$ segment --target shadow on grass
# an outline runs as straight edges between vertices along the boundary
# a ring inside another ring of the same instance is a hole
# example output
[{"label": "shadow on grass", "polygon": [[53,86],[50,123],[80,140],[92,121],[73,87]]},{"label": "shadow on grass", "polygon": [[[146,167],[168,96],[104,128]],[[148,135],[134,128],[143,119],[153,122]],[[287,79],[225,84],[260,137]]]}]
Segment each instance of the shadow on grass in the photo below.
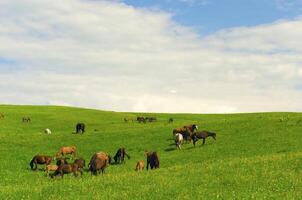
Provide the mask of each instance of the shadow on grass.
[{"label": "shadow on grass", "polygon": [[176,148],[168,148],[164,150],[164,151],[168,152],[176,150]]}]

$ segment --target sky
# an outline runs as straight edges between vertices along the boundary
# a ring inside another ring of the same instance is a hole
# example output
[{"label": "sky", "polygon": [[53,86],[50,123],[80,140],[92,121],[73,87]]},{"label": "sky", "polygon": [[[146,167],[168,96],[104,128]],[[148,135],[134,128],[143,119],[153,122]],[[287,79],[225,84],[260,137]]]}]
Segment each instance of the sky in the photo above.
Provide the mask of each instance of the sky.
[{"label": "sky", "polygon": [[302,111],[302,65],[302,15],[302,0],[248,0],[244,1],[234,0],[111,0],[1,0],[0,8],[0,104],[61,105],[83,107],[117,111],[194,113],[230,113],[247,112]]}]

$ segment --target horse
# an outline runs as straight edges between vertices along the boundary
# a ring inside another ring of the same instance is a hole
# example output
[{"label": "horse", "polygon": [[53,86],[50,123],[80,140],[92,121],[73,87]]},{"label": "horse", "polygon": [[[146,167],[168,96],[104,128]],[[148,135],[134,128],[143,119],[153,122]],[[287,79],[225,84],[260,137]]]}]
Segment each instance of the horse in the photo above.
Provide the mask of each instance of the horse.
[{"label": "horse", "polygon": [[51,156],[39,155],[35,155],[32,159],[30,163],[30,166],[32,170],[36,170],[37,169],[37,165],[40,164],[40,165],[45,164],[46,166],[50,164],[53,158]]},{"label": "horse", "polygon": [[155,117],[146,117],[145,120],[149,122],[153,122],[157,121],[157,118]]},{"label": "horse", "polygon": [[169,118],[168,121],[168,123],[173,123],[174,119],[173,118]]},{"label": "horse", "polygon": [[46,170],[45,168],[46,174],[47,176],[49,173],[49,171],[56,171],[58,169],[58,165],[46,165]]},{"label": "horse", "polygon": [[25,123],[31,122],[31,118],[29,117],[23,117],[22,120],[22,122],[27,122]]},{"label": "horse", "polygon": [[177,149],[181,149],[181,145],[183,141],[183,135],[180,133],[176,133],[175,136],[175,141],[176,147]]},{"label": "horse", "polygon": [[193,131],[198,129],[198,126],[194,124],[190,124],[192,125],[186,125],[180,128],[173,129],[172,135],[173,133],[173,136],[174,138],[176,133],[181,133],[183,136],[184,140],[189,141],[191,141],[193,133],[195,132]]},{"label": "horse", "polygon": [[203,146],[205,143],[205,139],[208,137],[212,137],[215,141],[216,139],[216,133],[207,131],[198,131],[200,132],[196,132],[194,133],[192,139],[193,137],[193,144],[195,148],[195,144],[198,140],[199,139],[203,139]]},{"label": "horse", "polygon": [[5,117],[3,113],[0,113],[0,118],[4,118]]},{"label": "horse", "polygon": [[77,123],[76,128],[76,133],[82,133],[82,135],[85,131],[85,124],[83,123]]},{"label": "horse", "polygon": [[145,117],[139,116],[138,118],[137,116],[137,120],[139,123],[143,123],[141,122],[146,123],[146,121]]},{"label": "horse", "polygon": [[135,171],[142,171],[144,168],[144,161],[142,160],[140,161],[138,161],[136,165]]},{"label": "horse", "polygon": [[71,164],[66,164],[66,163],[59,165],[57,169],[51,176],[52,179],[55,176],[61,175],[62,179],[65,173],[66,174],[72,173],[75,175],[73,176],[78,176],[78,171],[79,173],[80,171],[81,177],[83,173],[81,168],[76,164],[75,163]]},{"label": "horse", "polygon": [[109,166],[110,163],[111,165],[111,157],[105,153],[103,152],[99,152],[97,153],[96,153],[92,156],[90,161],[88,165],[89,169],[90,172],[91,170],[91,174],[96,175],[97,175],[100,169],[103,175],[105,171],[105,168]]},{"label": "horse", "polygon": [[124,162],[124,158],[126,155],[129,160],[130,158],[130,157],[126,152],[125,148],[121,147],[123,148],[119,148],[116,153],[114,157],[115,163],[122,163]]},{"label": "horse", "polygon": [[56,154],[56,158],[59,158],[68,154],[72,155],[74,157],[76,156],[77,150],[75,146],[69,146],[65,147],[61,147],[57,153]]},{"label": "horse", "polygon": [[49,134],[51,134],[52,133],[50,129],[48,128],[47,127],[44,131],[44,133]]},{"label": "horse", "polygon": [[159,168],[159,158],[156,152],[145,152],[145,154],[147,158],[147,171],[149,168],[149,166],[150,164],[151,170],[154,169]]},{"label": "horse", "polygon": [[83,169],[85,166],[85,160],[81,158],[79,158],[75,160],[74,163],[75,164],[77,164],[79,168]]}]

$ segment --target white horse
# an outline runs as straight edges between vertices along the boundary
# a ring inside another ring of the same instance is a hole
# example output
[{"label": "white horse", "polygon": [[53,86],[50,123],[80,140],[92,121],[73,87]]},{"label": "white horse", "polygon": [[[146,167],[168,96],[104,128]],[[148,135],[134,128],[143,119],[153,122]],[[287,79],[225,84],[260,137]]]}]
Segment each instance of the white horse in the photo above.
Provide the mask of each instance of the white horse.
[{"label": "white horse", "polygon": [[177,148],[180,149],[181,149],[181,145],[183,141],[183,135],[180,133],[176,133],[175,136],[175,143]]},{"label": "white horse", "polygon": [[47,134],[51,134],[51,130],[48,128],[46,128],[44,132]]}]

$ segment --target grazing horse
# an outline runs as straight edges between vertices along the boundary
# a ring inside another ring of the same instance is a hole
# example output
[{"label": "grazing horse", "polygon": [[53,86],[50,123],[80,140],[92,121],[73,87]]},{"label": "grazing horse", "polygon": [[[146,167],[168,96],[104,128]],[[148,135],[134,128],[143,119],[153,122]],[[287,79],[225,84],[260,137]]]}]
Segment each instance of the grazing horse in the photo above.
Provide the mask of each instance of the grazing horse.
[{"label": "grazing horse", "polygon": [[48,128],[47,128],[43,131],[47,134],[51,134],[52,133],[50,129]]},{"label": "grazing horse", "polygon": [[149,122],[153,122],[157,121],[157,118],[155,117],[146,117],[145,120]]},{"label": "grazing horse", "polygon": [[22,122],[27,122],[25,123],[31,122],[31,118],[29,117],[23,117],[22,120]]},{"label": "grazing horse", "polygon": [[183,141],[183,135],[180,133],[176,133],[175,136],[175,143],[177,148],[180,149],[181,149],[181,145]]},{"label": "grazing horse", "polygon": [[126,155],[129,160],[130,158],[130,157],[126,152],[125,148],[121,147],[123,148],[119,148],[116,153],[114,157],[115,163],[122,163],[124,162],[124,158]]},{"label": "grazing horse", "polygon": [[109,166],[110,163],[111,165],[111,157],[107,154],[103,152],[100,152],[96,153],[92,156],[90,161],[88,165],[89,169],[90,172],[91,170],[91,174],[96,175],[97,175],[100,170],[101,170],[102,174],[105,172],[105,168]]},{"label": "grazing horse", "polygon": [[83,123],[77,123],[76,128],[76,133],[82,133],[82,135],[85,131],[85,124]]},{"label": "grazing horse", "polygon": [[135,171],[142,171],[144,168],[144,161],[142,160],[140,161],[138,161],[136,165]]},{"label": "grazing horse", "polygon": [[73,176],[78,176],[78,171],[79,173],[80,171],[81,177],[83,173],[81,168],[76,164],[75,163],[71,164],[64,164],[66,163],[59,165],[57,169],[51,176],[52,179],[55,176],[61,175],[62,179],[65,173],[66,174],[72,173],[75,175]]},{"label": "grazing horse", "polygon": [[176,133],[181,133],[183,136],[184,140],[189,141],[191,141],[193,133],[195,132],[193,131],[198,129],[198,126],[194,124],[190,125],[187,125],[180,128],[173,129],[173,132],[172,133],[174,138]]},{"label": "grazing horse", "polygon": [[85,166],[85,160],[81,158],[79,158],[75,160],[74,163],[75,164],[77,164],[79,168],[83,169]]},{"label": "grazing horse", "polygon": [[68,154],[72,155],[74,157],[76,156],[77,150],[75,146],[69,146],[65,147],[61,147],[57,153],[56,154],[56,158],[59,158]]},{"label": "grazing horse", "polygon": [[49,173],[49,171],[56,171],[58,169],[58,165],[47,165],[46,168],[46,175],[50,174]]},{"label": "grazing horse", "polygon": [[3,113],[0,113],[0,118],[4,118],[5,117]]},{"label": "grazing horse", "polygon": [[139,123],[143,123],[141,122],[146,123],[146,121],[145,117],[139,116],[138,118],[137,116],[137,120]]},{"label": "grazing horse", "polygon": [[195,132],[193,135],[193,144],[195,148],[195,144],[198,140],[199,139],[203,139],[203,146],[205,143],[205,139],[208,137],[212,137],[215,141],[216,139],[216,133],[207,131],[198,131],[200,132]]},{"label": "grazing horse", "polygon": [[173,118],[169,118],[168,121],[168,123],[173,123],[174,119]]},{"label": "grazing horse", "polygon": [[149,168],[149,164],[151,168],[151,170],[154,169],[159,168],[160,163],[159,162],[159,158],[156,152],[145,152],[145,154],[147,158],[147,171]]},{"label": "grazing horse", "polygon": [[52,157],[50,156],[41,155],[37,155],[33,157],[30,163],[30,166],[32,170],[36,170],[37,169],[37,165],[40,164],[40,165],[45,164],[46,166],[50,164],[52,160]]}]

